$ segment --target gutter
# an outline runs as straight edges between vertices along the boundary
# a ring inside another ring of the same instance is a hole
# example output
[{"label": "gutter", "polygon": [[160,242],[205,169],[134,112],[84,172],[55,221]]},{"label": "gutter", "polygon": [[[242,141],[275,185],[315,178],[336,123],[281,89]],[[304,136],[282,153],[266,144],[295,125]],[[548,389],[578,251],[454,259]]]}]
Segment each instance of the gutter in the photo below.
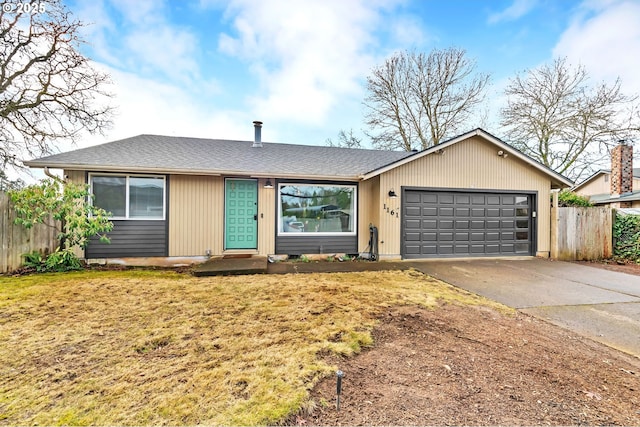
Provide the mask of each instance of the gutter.
[{"label": "gutter", "polygon": [[117,173],[141,173],[187,175],[222,176],[231,176],[259,178],[268,178],[303,179],[307,180],[311,179],[333,181],[361,181],[361,176],[356,175],[352,176],[319,175],[266,172],[254,173],[250,171],[226,170],[221,171],[201,170],[170,169],[147,167],[125,167],[91,165],[69,164],[63,164],[52,166],[46,166],[37,162],[23,162],[28,167],[44,169],[46,174],[54,179],[61,179],[48,172],[50,167],[55,169],[78,170],[94,172]]}]

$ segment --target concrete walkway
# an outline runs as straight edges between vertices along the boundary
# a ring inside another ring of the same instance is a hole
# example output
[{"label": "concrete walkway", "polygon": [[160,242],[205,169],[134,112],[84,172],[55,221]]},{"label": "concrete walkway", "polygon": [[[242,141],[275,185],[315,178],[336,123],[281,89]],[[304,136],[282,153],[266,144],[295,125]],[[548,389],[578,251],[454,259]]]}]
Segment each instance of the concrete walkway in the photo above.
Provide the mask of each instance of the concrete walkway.
[{"label": "concrete walkway", "polygon": [[578,264],[533,258],[515,259],[489,259],[441,260],[410,262],[413,267],[431,276],[466,290],[486,297],[563,327],[620,350],[640,357],[640,276],[631,275]]}]

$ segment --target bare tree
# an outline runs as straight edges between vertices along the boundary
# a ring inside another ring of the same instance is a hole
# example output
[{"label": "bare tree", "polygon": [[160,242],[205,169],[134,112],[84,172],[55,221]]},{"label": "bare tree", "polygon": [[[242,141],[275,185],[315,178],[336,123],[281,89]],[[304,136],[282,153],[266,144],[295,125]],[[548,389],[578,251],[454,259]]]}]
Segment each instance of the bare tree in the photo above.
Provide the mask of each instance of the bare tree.
[{"label": "bare tree", "polygon": [[361,139],[354,135],[353,129],[351,129],[347,132],[341,129],[338,134],[338,139],[335,143],[330,137],[326,141],[326,145],[330,147],[355,148],[363,148]]},{"label": "bare tree", "polygon": [[375,147],[385,149],[401,149],[409,151],[413,148],[426,149],[441,142],[446,137],[455,135],[470,118],[484,98],[485,89],[489,81],[489,75],[475,72],[475,62],[467,59],[465,50],[453,48],[442,50],[435,49],[428,54],[404,51],[397,53],[373,70],[372,75],[367,78],[366,123],[372,130],[368,133]]},{"label": "bare tree", "polygon": [[632,140],[638,136],[640,122],[637,111],[637,96],[628,96],[622,93],[620,79],[609,85],[602,83],[590,87],[588,73],[583,66],[571,67],[563,57],[512,79],[506,89],[507,105],[502,111],[502,123],[507,141],[526,154],[538,161],[573,180],[578,180],[591,174],[605,158],[608,162],[608,149],[619,140]]},{"label": "bare tree", "polygon": [[102,89],[109,83],[108,75],[96,71],[79,51],[82,41],[79,32],[83,24],[73,18],[71,14],[59,0],[36,1],[18,0],[5,0],[0,11],[0,161],[3,165],[3,170],[8,166],[21,167],[20,156],[36,157],[53,152],[56,143],[65,140],[75,142],[83,131],[101,132],[111,124],[112,109],[104,100],[110,95]]}]

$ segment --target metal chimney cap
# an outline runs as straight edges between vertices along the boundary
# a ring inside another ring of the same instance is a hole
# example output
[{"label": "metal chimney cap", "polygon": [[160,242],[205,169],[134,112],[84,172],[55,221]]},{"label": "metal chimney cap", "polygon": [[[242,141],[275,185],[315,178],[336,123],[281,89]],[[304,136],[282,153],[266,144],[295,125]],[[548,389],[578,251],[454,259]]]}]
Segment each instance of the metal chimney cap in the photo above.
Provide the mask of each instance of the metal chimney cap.
[{"label": "metal chimney cap", "polygon": [[260,127],[261,125],[262,127],[263,122],[261,121],[256,121],[258,120],[254,121],[253,122],[254,126]]}]

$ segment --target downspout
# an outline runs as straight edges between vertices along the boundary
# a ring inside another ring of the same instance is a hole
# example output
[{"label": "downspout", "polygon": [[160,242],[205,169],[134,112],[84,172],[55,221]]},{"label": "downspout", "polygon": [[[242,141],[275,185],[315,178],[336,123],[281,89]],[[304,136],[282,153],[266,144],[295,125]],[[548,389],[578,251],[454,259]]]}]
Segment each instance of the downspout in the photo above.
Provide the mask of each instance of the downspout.
[{"label": "downspout", "polygon": [[66,182],[66,180],[62,179],[59,177],[55,175],[50,172],[49,167],[44,167],[44,171],[45,175],[63,184],[67,183]]}]

